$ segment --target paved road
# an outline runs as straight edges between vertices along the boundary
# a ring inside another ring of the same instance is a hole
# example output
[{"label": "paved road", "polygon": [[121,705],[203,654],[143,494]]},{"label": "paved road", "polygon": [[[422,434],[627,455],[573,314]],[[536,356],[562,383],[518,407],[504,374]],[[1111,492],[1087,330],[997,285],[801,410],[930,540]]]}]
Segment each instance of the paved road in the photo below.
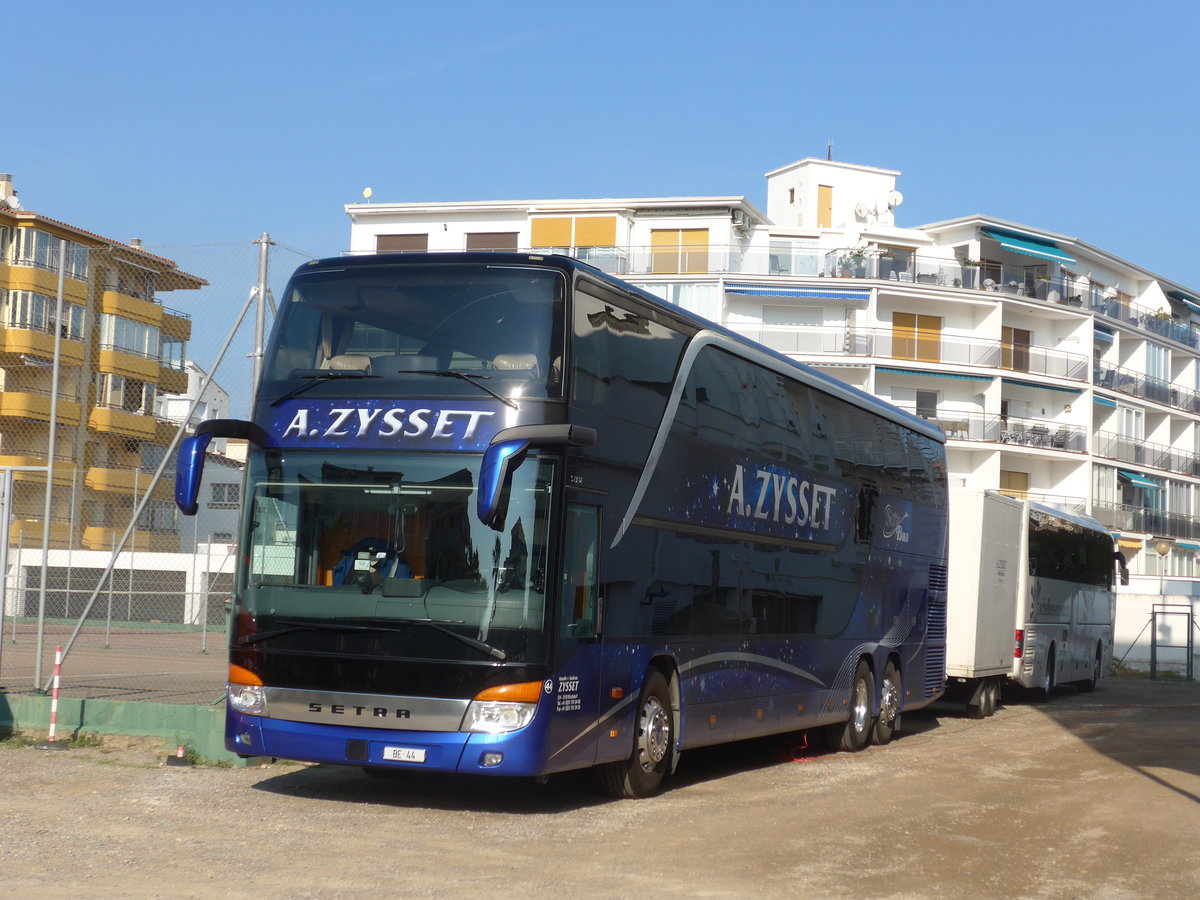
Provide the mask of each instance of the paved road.
[{"label": "paved road", "polygon": [[421,776],[379,781],[352,769],[287,765],[245,769],[162,767],[162,752],[133,742],[52,753],[6,743],[0,751],[0,895],[18,897],[349,897],[665,897],[1114,898],[1193,898],[1200,881],[1200,685],[1108,680],[1091,696],[1062,688],[1048,706],[1013,704],[983,722],[965,719],[949,708],[907,717],[906,730],[892,745],[855,754],[805,754],[792,741],[772,740],[686,754],[676,779],[662,796],[641,802],[600,799],[585,776],[560,777],[541,787],[527,783]]}]

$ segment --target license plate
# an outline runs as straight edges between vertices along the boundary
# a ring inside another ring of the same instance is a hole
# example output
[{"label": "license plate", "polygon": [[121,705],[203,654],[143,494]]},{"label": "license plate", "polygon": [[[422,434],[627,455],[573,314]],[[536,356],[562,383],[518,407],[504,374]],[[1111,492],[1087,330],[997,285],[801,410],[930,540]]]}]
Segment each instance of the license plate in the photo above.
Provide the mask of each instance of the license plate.
[{"label": "license plate", "polygon": [[384,760],[423,763],[426,759],[426,749],[388,746],[384,747],[382,755]]}]

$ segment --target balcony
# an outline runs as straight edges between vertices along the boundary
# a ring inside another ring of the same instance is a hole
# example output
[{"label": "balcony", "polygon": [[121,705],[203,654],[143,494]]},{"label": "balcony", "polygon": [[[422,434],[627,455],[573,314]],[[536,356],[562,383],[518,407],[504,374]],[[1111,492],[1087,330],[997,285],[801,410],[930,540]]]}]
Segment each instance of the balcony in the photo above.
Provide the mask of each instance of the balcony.
[{"label": "balcony", "polygon": [[99,348],[97,364],[99,371],[123,376],[141,381],[154,383],[159,376],[161,364],[157,356],[103,343]]},{"label": "balcony", "polygon": [[1157,510],[1125,504],[1111,504],[1093,503],[1092,516],[1108,528],[1124,532],[1146,533],[1169,538],[1195,540],[1200,539],[1200,519],[1180,514],[1162,512]]},{"label": "balcony", "polygon": [[[139,500],[143,497],[152,480],[152,473],[139,472],[137,469],[93,467],[88,469],[85,479],[85,486],[93,491],[102,492],[114,492],[122,495],[131,496]],[[168,500],[173,498],[174,486],[173,481],[163,478],[157,483],[151,499]]]},{"label": "balcony", "polygon": [[1149,467],[1190,476],[1200,476],[1200,459],[1194,454],[1167,446],[1155,444],[1109,432],[1097,432],[1093,445],[1093,454],[1111,460]]},{"label": "balcony", "polygon": [[1093,367],[1093,382],[1096,386],[1192,413],[1200,413],[1200,396],[1197,392],[1133,370],[1110,366],[1103,363],[1095,363]]},{"label": "balcony", "polygon": [[[24,418],[44,423],[50,423],[52,398],[48,389],[16,388],[0,392],[0,417]],[[65,399],[60,395],[57,406],[57,420],[59,425],[68,426],[76,426],[80,423],[81,413],[81,406],[78,401]]]},{"label": "balcony", "polygon": [[163,316],[160,328],[163,336],[186,341],[190,339],[192,328],[189,314],[163,306]]},{"label": "balcony", "polygon": [[[0,357],[5,365],[20,365],[25,357],[49,362],[53,360],[55,340],[53,326],[41,327],[30,324],[18,324],[0,328]],[[70,366],[80,366],[84,358],[84,344],[82,340],[71,337],[63,326],[64,332],[59,343],[60,364]]]},{"label": "balcony", "polygon": [[88,428],[98,433],[116,434],[141,440],[152,441],[156,438],[157,421],[152,417],[111,407],[97,406],[92,409],[88,419]]},{"label": "balcony", "polygon": [[101,313],[118,316],[158,327],[163,323],[163,307],[155,300],[142,298],[115,290],[104,290],[101,296]]},{"label": "balcony", "polygon": [[781,353],[796,355],[837,355],[952,364],[997,369],[1018,373],[1039,375],[1086,382],[1088,375],[1088,359],[1082,355],[1045,347],[1016,345],[1001,341],[945,334],[931,336],[899,329],[843,329],[823,327],[754,325],[736,323],[729,326],[732,330]]},{"label": "balcony", "polygon": [[1087,431],[1082,426],[1068,425],[1047,420],[948,410],[932,414],[909,407],[900,406],[906,411],[922,417],[941,428],[949,440],[1001,444],[1010,449],[1024,448],[1082,453],[1087,450]]}]

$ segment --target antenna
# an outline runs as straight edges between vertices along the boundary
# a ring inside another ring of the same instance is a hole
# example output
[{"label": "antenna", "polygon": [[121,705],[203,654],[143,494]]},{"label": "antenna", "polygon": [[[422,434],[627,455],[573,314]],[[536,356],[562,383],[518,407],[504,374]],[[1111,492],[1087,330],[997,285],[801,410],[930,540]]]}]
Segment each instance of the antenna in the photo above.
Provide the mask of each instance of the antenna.
[{"label": "antenna", "polygon": [[902,204],[904,197],[898,190],[891,190],[888,195],[888,206],[890,210]]},{"label": "antenna", "polygon": [[855,206],[854,211],[855,215],[860,218],[866,218],[870,213],[870,211],[864,204],[860,203]]},{"label": "antenna", "polygon": [[830,138],[827,144],[827,161],[832,161],[832,154],[833,142]]}]

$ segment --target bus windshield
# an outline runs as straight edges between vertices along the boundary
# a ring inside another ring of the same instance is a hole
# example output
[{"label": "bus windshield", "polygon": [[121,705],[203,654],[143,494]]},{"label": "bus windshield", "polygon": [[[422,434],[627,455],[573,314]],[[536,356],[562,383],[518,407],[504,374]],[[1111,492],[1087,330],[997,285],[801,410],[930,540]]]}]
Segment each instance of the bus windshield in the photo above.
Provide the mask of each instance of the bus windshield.
[{"label": "bus windshield", "polygon": [[[323,454],[260,455],[252,461],[245,576],[238,603],[238,637],[243,643],[263,637],[263,650],[272,648],[264,636],[288,629],[390,629],[399,622],[432,624],[490,646],[496,658],[525,658],[532,636],[541,632],[544,615],[554,462],[530,458],[513,476],[504,533],[493,531],[475,517],[477,456],[456,454],[411,454],[388,461],[377,454],[340,453],[333,459]],[[401,655],[480,659],[470,643],[416,633]]]},{"label": "bus windshield", "polygon": [[302,268],[292,279],[280,310],[260,393],[261,399],[275,404],[303,390],[312,397],[493,396],[508,398],[561,396],[561,360],[564,278],[558,271],[497,265],[454,265],[390,261],[369,265]]}]

